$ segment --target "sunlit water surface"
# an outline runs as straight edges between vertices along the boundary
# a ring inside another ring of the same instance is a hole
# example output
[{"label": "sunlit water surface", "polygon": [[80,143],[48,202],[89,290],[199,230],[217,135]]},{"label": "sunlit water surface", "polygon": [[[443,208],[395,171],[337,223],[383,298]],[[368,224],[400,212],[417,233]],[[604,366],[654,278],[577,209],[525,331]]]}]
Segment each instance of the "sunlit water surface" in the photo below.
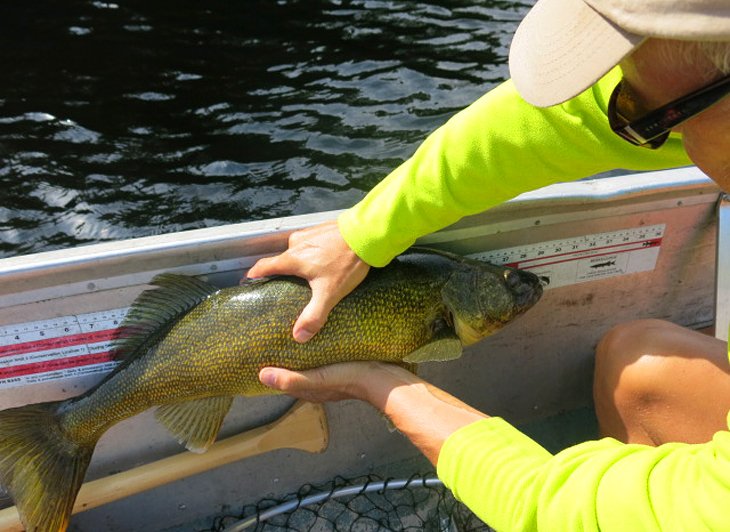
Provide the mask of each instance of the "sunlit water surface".
[{"label": "sunlit water surface", "polygon": [[85,244],[288,215],[343,208],[354,203],[414,150],[427,134],[507,76],[507,49],[516,25],[533,2],[464,1],[378,1],[256,0],[192,2],[41,1],[4,3],[0,27],[0,258]]}]

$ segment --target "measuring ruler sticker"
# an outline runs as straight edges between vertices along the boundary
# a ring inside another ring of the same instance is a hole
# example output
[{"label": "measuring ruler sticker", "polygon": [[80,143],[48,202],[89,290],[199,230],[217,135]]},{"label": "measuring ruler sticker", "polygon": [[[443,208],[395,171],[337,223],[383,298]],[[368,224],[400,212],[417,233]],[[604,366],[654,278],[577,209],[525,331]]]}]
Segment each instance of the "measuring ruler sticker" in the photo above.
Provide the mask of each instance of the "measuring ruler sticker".
[{"label": "measuring ruler sticker", "polygon": [[0,326],[0,389],[69,378],[94,373],[104,373],[112,370],[119,363],[111,359],[111,344],[117,330],[128,308],[120,308],[106,311],[82,314],[5,326]]},{"label": "measuring ruler sticker", "polygon": [[[0,389],[70,378],[88,374],[110,372],[118,363],[111,358],[111,342],[129,308],[118,308],[112,310],[68,316],[0,327]],[[547,289],[633,273],[654,270],[665,231],[665,225],[661,224],[557,240],[473,254],[472,258],[528,270],[549,280]]]},{"label": "measuring ruler sticker", "polygon": [[665,229],[665,223],[643,227],[633,228],[610,232],[591,234],[580,237],[548,241],[540,243],[474,254],[470,257],[498,264],[510,266],[530,271],[549,280],[548,288],[553,288],[616,276],[653,270],[656,265]]}]

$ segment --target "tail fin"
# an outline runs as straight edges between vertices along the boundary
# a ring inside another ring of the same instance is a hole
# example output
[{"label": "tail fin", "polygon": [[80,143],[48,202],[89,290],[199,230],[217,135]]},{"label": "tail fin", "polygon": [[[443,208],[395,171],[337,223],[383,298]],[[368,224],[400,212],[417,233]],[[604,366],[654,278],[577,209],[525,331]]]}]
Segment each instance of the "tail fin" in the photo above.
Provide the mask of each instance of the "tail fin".
[{"label": "tail fin", "polygon": [[11,409],[0,412],[0,482],[14,499],[24,527],[28,530],[40,532],[57,532],[66,530],[74,503],[93,452],[94,445],[79,445],[68,438],[63,432],[57,414],[59,402],[52,402]]}]

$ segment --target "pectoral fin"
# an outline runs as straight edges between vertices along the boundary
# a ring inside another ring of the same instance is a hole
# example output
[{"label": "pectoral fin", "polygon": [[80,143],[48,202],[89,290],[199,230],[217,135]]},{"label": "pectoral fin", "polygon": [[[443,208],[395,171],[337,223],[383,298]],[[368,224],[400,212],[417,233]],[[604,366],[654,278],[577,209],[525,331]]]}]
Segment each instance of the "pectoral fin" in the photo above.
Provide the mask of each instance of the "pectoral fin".
[{"label": "pectoral fin", "polygon": [[225,417],[231,406],[233,398],[227,396],[223,397],[213,397],[180,403],[176,403],[160,406],[157,410],[155,415],[158,421],[162,424],[189,450],[193,452],[204,452],[215,440]]},{"label": "pectoral fin", "polygon": [[455,359],[460,357],[462,353],[462,344],[458,337],[449,335],[438,338],[427,344],[412,352],[404,358],[404,362],[413,363],[420,363],[430,361],[446,361]]}]

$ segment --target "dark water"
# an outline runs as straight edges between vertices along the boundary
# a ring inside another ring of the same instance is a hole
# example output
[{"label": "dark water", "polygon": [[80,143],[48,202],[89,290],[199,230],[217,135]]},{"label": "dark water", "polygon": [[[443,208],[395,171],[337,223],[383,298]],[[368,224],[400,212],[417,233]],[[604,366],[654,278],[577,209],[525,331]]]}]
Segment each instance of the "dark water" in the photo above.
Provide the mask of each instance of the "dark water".
[{"label": "dark water", "polygon": [[0,255],[5,257],[84,244],[272,217],[342,208],[352,204],[412,152],[428,133],[506,76],[506,51],[514,29],[533,1],[513,2],[467,0],[395,1],[240,0],[196,2],[2,1],[0,20]]}]

